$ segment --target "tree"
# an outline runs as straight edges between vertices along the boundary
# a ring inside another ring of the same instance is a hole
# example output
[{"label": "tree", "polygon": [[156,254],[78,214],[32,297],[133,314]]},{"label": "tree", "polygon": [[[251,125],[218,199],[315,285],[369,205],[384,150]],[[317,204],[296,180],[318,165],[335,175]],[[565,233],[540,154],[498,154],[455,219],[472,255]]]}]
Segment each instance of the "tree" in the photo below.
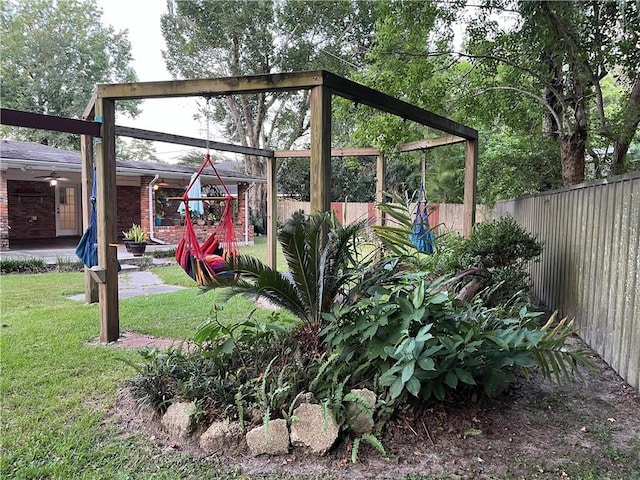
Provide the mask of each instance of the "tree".
[{"label": "tree", "polygon": [[[559,140],[563,184],[570,185],[582,182],[585,177],[585,156],[590,138],[596,133],[614,147],[614,154],[610,161],[616,171],[623,169],[624,157],[640,122],[640,55],[637,47],[640,28],[639,7],[636,2],[555,2],[551,1],[523,2],[505,0],[485,2],[470,23],[468,49],[474,65],[482,71],[485,92],[509,99],[514,103],[526,95],[544,108],[543,125],[545,135]],[[606,104],[601,82],[609,74],[614,75],[618,81],[627,86],[625,117],[617,122],[606,114]],[[497,21],[496,14],[509,15],[510,21]],[[590,104],[594,115],[589,116]]]},{"label": "tree", "polygon": [[[2,30],[3,34],[0,44],[0,72],[2,79],[0,98],[3,107],[75,118],[80,117],[97,83],[135,81],[136,75],[130,64],[132,59],[126,31],[117,31],[100,23],[101,11],[94,0],[7,0],[0,4]],[[33,141],[58,147],[79,148],[79,136],[36,130],[6,128],[2,133],[18,139]],[[121,108],[133,115],[138,112],[133,102],[117,102]]]},{"label": "tree", "polygon": [[116,158],[124,160],[149,161],[158,162],[159,160],[156,155],[156,151],[152,141],[136,139],[125,140],[120,137],[116,137]]},{"label": "tree", "polygon": [[[263,1],[218,1],[194,0],[186,2],[170,1],[168,13],[162,17],[162,29],[167,45],[164,55],[169,70],[175,78],[190,78],[245,75],[324,68],[340,74],[351,71],[369,43],[373,20],[375,3],[348,0],[319,2],[297,0]],[[287,149],[308,130],[309,91],[292,93],[264,93],[256,95],[229,96],[211,101],[214,119],[222,124],[229,138],[245,146]],[[252,190],[253,197],[250,201],[253,215],[261,217],[266,209],[266,190],[261,186]],[[247,174],[265,176],[265,163],[263,159],[249,156],[246,160]]]},{"label": "tree", "polygon": [[[352,157],[332,158],[331,165],[331,201],[368,202],[374,201],[375,197],[376,172],[372,165],[372,160]],[[290,158],[282,161],[278,169],[278,188],[281,193],[294,197],[302,201],[310,201],[310,162],[308,158]]]}]

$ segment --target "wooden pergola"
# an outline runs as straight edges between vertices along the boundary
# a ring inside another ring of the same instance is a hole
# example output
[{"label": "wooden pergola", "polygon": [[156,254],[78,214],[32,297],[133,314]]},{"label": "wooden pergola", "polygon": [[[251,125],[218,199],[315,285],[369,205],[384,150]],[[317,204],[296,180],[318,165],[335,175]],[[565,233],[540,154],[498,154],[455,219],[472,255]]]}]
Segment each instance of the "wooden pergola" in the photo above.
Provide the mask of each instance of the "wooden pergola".
[{"label": "wooden pergola", "polygon": [[119,312],[117,267],[116,186],[115,135],[123,135],[135,138],[202,147],[206,145],[206,140],[115,126],[115,102],[122,100],[201,96],[205,97],[306,90],[310,90],[310,149],[306,151],[276,151],[209,141],[210,148],[265,157],[267,161],[267,239],[269,247],[268,262],[275,267],[276,245],[275,237],[277,216],[276,191],[276,158],[310,156],[311,211],[330,211],[330,164],[332,156],[377,155],[377,199],[381,201],[384,189],[385,160],[377,149],[331,150],[331,104],[333,96],[339,96],[445,133],[442,137],[402,145],[397,150],[405,152],[426,149],[454,143],[466,142],[466,158],[464,192],[464,234],[468,235],[475,221],[476,173],[478,150],[478,131],[327,71],[310,71],[262,75],[206,79],[98,85],[84,113],[84,119],[100,122],[100,134],[95,145],[90,135],[82,135],[83,175],[83,204],[85,216],[88,212],[92,166],[92,159],[95,153],[98,194],[97,201],[98,223],[98,267],[88,274],[85,284],[86,292],[97,289],[100,306],[100,342],[112,342],[119,338]]}]

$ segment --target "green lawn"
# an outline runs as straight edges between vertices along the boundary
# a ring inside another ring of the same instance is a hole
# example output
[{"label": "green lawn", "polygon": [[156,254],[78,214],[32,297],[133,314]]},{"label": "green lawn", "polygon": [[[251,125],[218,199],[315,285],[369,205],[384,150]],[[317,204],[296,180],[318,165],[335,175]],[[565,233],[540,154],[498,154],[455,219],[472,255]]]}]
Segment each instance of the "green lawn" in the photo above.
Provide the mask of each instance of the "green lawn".
[{"label": "green lawn", "polygon": [[[89,306],[66,298],[83,291],[83,273],[48,273],[23,275],[4,275],[0,277],[0,306],[3,326],[0,330],[2,425],[0,455],[0,478],[105,479],[247,478],[235,472],[225,473],[212,461],[195,461],[185,454],[160,455],[161,451],[141,436],[123,437],[109,421],[106,412],[113,404],[117,392],[135,372],[125,361],[138,361],[140,355],[135,351],[88,344],[98,336],[98,305]],[[202,293],[176,265],[153,270],[166,281],[191,287],[179,292],[120,300],[121,330],[175,338],[190,338],[216,302],[217,292]],[[245,318],[256,309],[250,302],[238,297],[229,301],[220,317],[231,322]],[[253,314],[266,317],[270,312],[258,311]]]}]

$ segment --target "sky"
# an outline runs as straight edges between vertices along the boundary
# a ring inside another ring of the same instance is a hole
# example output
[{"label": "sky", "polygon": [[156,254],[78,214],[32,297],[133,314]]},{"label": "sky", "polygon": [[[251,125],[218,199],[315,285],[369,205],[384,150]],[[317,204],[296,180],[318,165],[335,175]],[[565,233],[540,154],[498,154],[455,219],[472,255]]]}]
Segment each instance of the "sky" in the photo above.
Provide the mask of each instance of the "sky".
[{"label": "sky", "polygon": [[[128,29],[128,38],[132,46],[133,66],[137,73],[139,81],[152,81],[173,80],[166,68],[162,55],[165,45],[160,26],[160,17],[166,10],[166,0],[96,0],[103,12],[102,23],[114,27],[117,31]],[[156,99],[143,101],[140,106],[142,113],[135,119],[119,115],[116,120],[118,125],[201,138],[206,137],[206,125],[193,119],[197,106],[195,97],[183,99]],[[169,161],[193,149],[184,146],[155,142],[156,155],[160,160]],[[221,138],[210,138],[219,141],[229,141]]]}]

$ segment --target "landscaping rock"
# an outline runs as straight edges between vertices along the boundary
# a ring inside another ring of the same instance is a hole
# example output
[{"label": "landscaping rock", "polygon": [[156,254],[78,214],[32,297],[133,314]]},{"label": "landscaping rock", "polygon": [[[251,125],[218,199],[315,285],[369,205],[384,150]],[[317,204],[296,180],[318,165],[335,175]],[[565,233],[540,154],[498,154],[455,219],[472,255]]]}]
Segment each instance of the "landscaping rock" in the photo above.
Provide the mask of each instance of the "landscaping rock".
[{"label": "landscaping rock", "polygon": [[339,428],[332,413],[329,409],[317,404],[308,404],[306,403],[301,405],[294,410],[294,417],[291,427],[291,441],[294,446],[308,447],[311,452],[320,455],[324,455],[333,445],[337,439]]},{"label": "landscaping rock", "polygon": [[192,416],[196,413],[197,409],[193,402],[178,402],[170,405],[166,412],[163,416],[161,420],[162,425],[167,432],[176,437],[180,438],[184,438],[188,436],[192,430],[193,426],[193,420]]},{"label": "landscaping rock", "polygon": [[248,432],[246,436],[246,441],[250,452],[255,456],[262,454],[277,455],[287,454],[289,449],[289,433],[286,421],[282,419],[270,420],[267,425],[263,425],[255,428]]},{"label": "landscaping rock", "polygon": [[231,423],[229,422],[219,421],[211,424],[207,430],[200,436],[199,443],[200,447],[206,452],[212,454],[222,452],[230,452],[236,450],[242,441],[243,430],[239,423],[235,422]]},{"label": "landscaping rock", "polygon": [[354,434],[359,435],[372,432],[374,427],[373,413],[377,398],[375,393],[367,389],[352,389],[349,394],[358,396],[370,408],[366,408],[362,403],[353,402],[348,402],[346,413],[347,423],[350,429]]}]

